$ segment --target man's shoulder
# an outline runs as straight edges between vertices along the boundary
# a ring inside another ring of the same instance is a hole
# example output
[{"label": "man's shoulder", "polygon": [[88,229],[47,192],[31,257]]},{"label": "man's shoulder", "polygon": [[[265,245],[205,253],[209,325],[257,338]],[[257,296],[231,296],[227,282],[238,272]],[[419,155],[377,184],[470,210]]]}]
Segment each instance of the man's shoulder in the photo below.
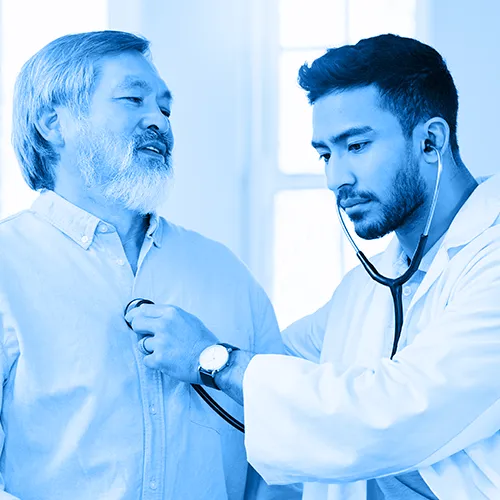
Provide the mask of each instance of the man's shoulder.
[{"label": "man's shoulder", "polygon": [[22,231],[24,232],[27,229],[28,225],[32,220],[34,215],[32,211],[27,209],[6,217],[0,220],[0,239],[7,239],[14,236]]},{"label": "man's shoulder", "polygon": [[218,265],[232,269],[239,268],[242,272],[249,273],[249,271],[245,264],[238,258],[232,250],[222,243],[195,231],[174,223],[161,216],[159,219],[162,231],[161,241],[163,246],[168,250],[172,250],[181,253],[187,258],[192,259],[196,259],[198,262],[213,265]]}]

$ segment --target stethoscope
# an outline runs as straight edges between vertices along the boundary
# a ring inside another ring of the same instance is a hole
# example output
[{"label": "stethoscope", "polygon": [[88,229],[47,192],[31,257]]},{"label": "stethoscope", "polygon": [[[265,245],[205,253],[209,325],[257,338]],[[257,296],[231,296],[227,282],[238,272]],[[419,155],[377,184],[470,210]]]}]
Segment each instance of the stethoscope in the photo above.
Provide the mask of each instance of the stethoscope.
[{"label": "stethoscope", "polygon": [[[426,243],[435,212],[438,197],[442,171],[441,153],[433,146],[426,143],[426,147],[433,148],[437,155],[438,168],[434,193],[426,225],[422,234],[407,271],[398,278],[388,278],[379,273],[375,267],[359,249],[349,233],[341,214],[340,206],[337,202],[337,213],[343,230],[361,263],[371,278],[382,285],[389,287],[393,299],[395,315],[395,329],[394,340],[391,358],[395,355],[400,337],[403,324],[402,286],[415,274],[423,257]],[[206,403],[209,407],[228,423],[241,432],[245,432],[244,425],[225,410],[208,394],[204,388],[197,384],[191,384],[192,387]],[[148,299],[137,298],[129,302],[124,311],[124,317],[131,310],[145,304],[154,304],[154,302]],[[132,328],[131,324],[127,322],[128,326]]]},{"label": "stethoscope", "polygon": [[437,155],[437,162],[438,166],[435,187],[431,204],[426,224],[420,237],[419,242],[408,267],[404,274],[396,278],[389,278],[382,275],[368,259],[358,247],[349,233],[341,213],[340,203],[337,203],[337,212],[340,223],[347,238],[354,250],[363,267],[371,278],[378,283],[390,288],[394,306],[395,322],[393,345],[390,360],[396,354],[403,324],[402,286],[408,282],[418,269],[423,257],[430,228],[433,220],[438,198],[442,171],[442,162],[440,152],[426,140],[426,147],[434,150]]},{"label": "stethoscope", "polygon": [[[213,399],[204,388],[197,384],[191,384],[192,387],[211,409],[214,411],[229,424],[244,434],[244,424],[239,421],[230,414]],[[138,307],[144,304],[154,304],[154,302],[148,299],[136,298],[129,302],[126,307],[124,313],[124,318],[129,311]],[[148,335],[146,335],[139,340],[139,344],[145,340]],[[132,325],[126,320],[125,320],[128,326],[132,329]],[[144,347],[139,348],[139,350],[143,351]]]}]

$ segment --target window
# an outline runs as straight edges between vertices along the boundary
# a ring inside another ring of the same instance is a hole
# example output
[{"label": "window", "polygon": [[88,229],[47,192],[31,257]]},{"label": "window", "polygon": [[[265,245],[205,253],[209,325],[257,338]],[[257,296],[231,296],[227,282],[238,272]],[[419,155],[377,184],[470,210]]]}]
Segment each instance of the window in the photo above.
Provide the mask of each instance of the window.
[{"label": "window", "polygon": [[[297,83],[298,68],[305,62],[311,62],[323,53],[326,48],[356,42],[361,38],[389,32],[412,37],[416,37],[416,0],[311,0],[307,2],[300,0],[280,0],[278,19],[279,29],[278,50],[274,55],[278,68],[276,91],[277,101],[277,132],[275,146],[278,152],[270,173],[265,173],[271,186],[270,207],[272,214],[267,223],[269,227],[265,231],[268,244],[261,245],[263,250],[272,248],[273,263],[268,266],[269,273],[257,273],[270,293],[282,328],[299,318],[314,311],[328,301],[344,274],[358,262],[342,233],[336,217],[334,196],[326,187],[323,164],[310,144],[312,135],[311,110],[304,93]],[[371,242],[361,241],[360,246],[367,255],[373,255],[384,249],[388,240],[384,238]],[[261,226],[255,231],[263,231]]]},{"label": "window", "polygon": [[102,0],[46,0],[39,2],[31,0],[0,1],[1,12],[0,17],[0,45],[1,49],[0,58],[2,71],[0,73],[0,108],[1,112],[0,135],[0,216],[5,216],[16,212],[29,206],[36,196],[35,192],[31,191],[24,182],[10,142],[13,89],[16,77],[25,61],[46,44],[57,37],[70,33],[106,29],[108,22],[107,2]]}]

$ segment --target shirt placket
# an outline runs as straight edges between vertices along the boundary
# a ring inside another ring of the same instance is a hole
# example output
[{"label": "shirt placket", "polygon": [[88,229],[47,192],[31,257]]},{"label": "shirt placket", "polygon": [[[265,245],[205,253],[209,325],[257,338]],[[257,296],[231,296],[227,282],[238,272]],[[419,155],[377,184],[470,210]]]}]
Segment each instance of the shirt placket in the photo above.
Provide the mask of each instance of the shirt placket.
[{"label": "shirt placket", "polygon": [[[164,411],[164,394],[163,379],[160,371],[147,368],[143,362],[143,354],[137,349],[137,342],[134,350],[138,366],[140,379],[143,404],[144,426],[145,433],[144,438],[145,445],[143,490],[142,495],[143,500],[160,500],[164,497],[165,481],[164,473],[166,462],[166,421]],[[141,276],[141,270],[148,254],[153,244],[152,237],[147,234],[139,256],[137,271],[134,281],[133,292]]]},{"label": "shirt placket", "polygon": [[[161,372],[146,367],[143,362],[144,355],[139,351],[137,342],[138,338],[134,331],[129,330],[139,377],[139,383],[142,405],[144,429],[144,440],[142,500],[159,500],[163,498],[166,442],[164,404],[163,397],[163,383]],[[133,273],[118,235],[114,232],[105,236],[109,243],[106,246],[106,251],[111,261],[117,269],[118,280],[123,289],[127,290],[127,294],[132,300],[136,289],[136,284],[139,279],[142,265],[152,245],[151,237],[147,236],[140,253],[136,275]],[[110,232],[113,230],[98,228],[99,232]]]}]

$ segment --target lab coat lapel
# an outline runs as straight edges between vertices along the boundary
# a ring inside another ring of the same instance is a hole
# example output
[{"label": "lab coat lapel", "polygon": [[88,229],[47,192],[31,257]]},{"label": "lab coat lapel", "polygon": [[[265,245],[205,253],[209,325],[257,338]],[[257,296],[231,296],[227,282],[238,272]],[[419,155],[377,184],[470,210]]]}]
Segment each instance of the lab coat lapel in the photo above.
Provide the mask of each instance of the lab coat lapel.
[{"label": "lab coat lapel", "polygon": [[[350,285],[350,293],[358,294],[358,300],[354,302],[345,297],[346,301],[355,304],[354,310],[345,309],[342,317],[330,317],[322,353],[321,362],[331,362],[339,374],[351,366],[357,365],[373,368],[380,358],[387,355],[387,351],[392,347],[391,341],[394,327],[393,311],[391,295],[389,289],[371,280],[360,266],[354,271],[356,275]],[[385,252],[374,259],[374,263],[381,273],[391,276],[394,274],[394,264],[401,251],[398,240],[394,238]]]},{"label": "lab coat lapel", "polygon": [[442,245],[432,262],[420,285],[417,289],[413,298],[409,306],[406,314],[408,317],[416,303],[423,297],[425,296],[431,287],[441,275],[449,262],[448,255],[446,248]]}]

